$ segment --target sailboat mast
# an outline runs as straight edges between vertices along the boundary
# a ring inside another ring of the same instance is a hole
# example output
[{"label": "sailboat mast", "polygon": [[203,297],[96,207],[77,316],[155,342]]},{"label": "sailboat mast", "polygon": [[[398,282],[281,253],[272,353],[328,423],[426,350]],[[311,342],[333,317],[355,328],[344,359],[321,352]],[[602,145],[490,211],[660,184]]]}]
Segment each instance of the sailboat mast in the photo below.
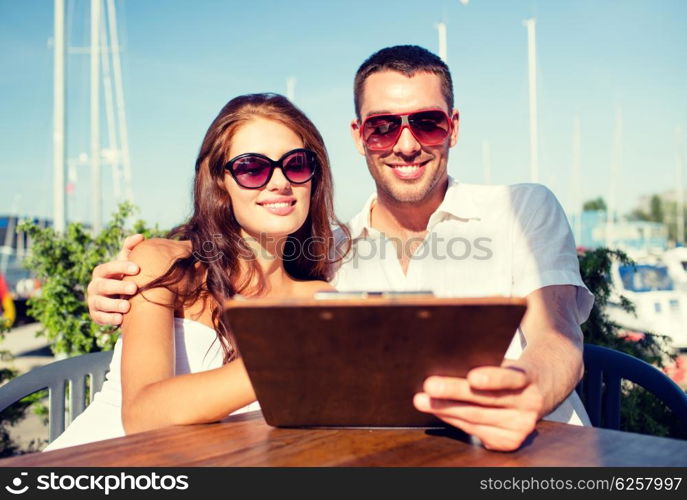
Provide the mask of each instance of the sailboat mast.
[{"label": "sailboat mast", "polygon": [[108,18],[108,22],[110,38],[110,48],[112,52],[112,63],[115,91],[115,98],[117,113],[117,122],[119,129],[119,138],[121,150],[121,162],[124,180],[125,194],[128,201],[133,202],[132,174],[129,149],[128,132],[126,121],[122,75],[120,52],[120,46],[118,36],[117,18],[114,0],[107,0]]},{"label": "sailboat mast", "polygon": [[492,182],[491,152],[490,145],[488,140],[484,139],[482,142],[482,155],[484,171],[484,180],[485,184],[491,184]]},{"label": "sailboat mast", "polygon": [[295,92],[296,78],[294,77],[288,77],[286,83],[286,92],[288,100],[292,102],[292,103],[295,102]]},{"label": "sailboat mast", "polygon": [[685,223],[684,212],[684,154],[682,138],[682,130],[680,126],[677,126],[676,131],[677,153],[677,191],[676,204],[677,214],[676,221],[677,225],[676,238],[676,242],[679,246],[685,243],[685,234],[684,227]]},{"label": "sailboat mast", "polygon": [[101,0],[91,0],[91,43],[90,54],[91,58],[90,79],[90,116],[91,170],[91,192],[92,222],[94,234],[98,234],[100,230],[102,221],[102,190],[100,148],[100,77],[100,30]]},{"label": "sailboat mast", "polygon": [[523,21],[527,29],[528,39],[528,70],[529,92],[530,139],[530,176],[531,182],[539,182],[538,137],[537,95],[537,80],[536,76],[537,72],[536,51],[536,21],[534,17]]},{"label": "sailboat mast", "polygon": [[573,202],[575,218],[574,236],[577,245],[581,245],[582,237],[581,233],[582,221],[581,180],[581,128],[579,115],[574,118],[573,133]]},{"label": "sailboat mast", "polygon": [[66,83],[65,75],[66,57],[65,28],[65,0],[54,0],[54,38],[53,42],[54,58],[53,107],[53,218],[54,228],[57,233],[63,233],[65,229],[67,208],[66,201],[66,164],[65,141],[66,120],[65,107],[66,95],[65,91]]},{"label": "sailboat mast", "polygon": [[121,185],[120,150],[117,142],[115,120],[114,106],[113,85],[111,77],[109,47],[108,39],[105,24],[105,15],[101,15],[100,32],[102,51],[101,57],[103,85],[109,151],[109,155],[104,155],[110,165],[112,174],[114,197],[117,202],[121,201]]},{"label": "sailboat mast", "polygon": [[447,64],[447,28],[446,23],[442,22],[438,22],[436,26],[438,31],[438,37],[439,57]]},{"label": "sailboat mast", "polygon": [[622,145],[623,123],[622,112],[619,108],[616,113],[616,121],[615,125],[613,146],[609,200],[607,207],[606,236],[606,247],[610,248],[614,243],[615,219],[617,207],[617,193],[619,189],[619,185],[622,162]]}]

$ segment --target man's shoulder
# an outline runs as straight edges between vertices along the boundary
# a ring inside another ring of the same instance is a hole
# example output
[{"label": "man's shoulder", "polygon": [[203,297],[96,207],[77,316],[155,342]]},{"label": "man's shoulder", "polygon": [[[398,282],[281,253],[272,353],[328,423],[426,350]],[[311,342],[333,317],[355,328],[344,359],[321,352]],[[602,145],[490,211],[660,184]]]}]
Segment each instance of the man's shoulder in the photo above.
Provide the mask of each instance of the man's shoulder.
[{"label": "man's shoulder", "polygon": [[533,183],[499,184],[475,184],[461,183],[456,185],[460,189],[469,191],[475,195],[490,196],[515,196],[519,197],[542,196],[546,196],[551,193],[550,189],[543,184]]},{"label": "man's shoulder", "polygon": [[500,206],[511,210],[517,213],[523,210],[529,211],[545,205],[557,203],[556,197],[549,188],[541,184],[533,183],[503,184],[470,184],[460,183],[455,190],[447,192],[447,195],[458,197],[469,194],[475,204],[492,210]]},{"label": "man's shoulder", "polygon": [[545,185],[537,183],[519,183],[508,185],[509,190],[514,196],[546,198],[551,197],[555,197],[550,189]]}]

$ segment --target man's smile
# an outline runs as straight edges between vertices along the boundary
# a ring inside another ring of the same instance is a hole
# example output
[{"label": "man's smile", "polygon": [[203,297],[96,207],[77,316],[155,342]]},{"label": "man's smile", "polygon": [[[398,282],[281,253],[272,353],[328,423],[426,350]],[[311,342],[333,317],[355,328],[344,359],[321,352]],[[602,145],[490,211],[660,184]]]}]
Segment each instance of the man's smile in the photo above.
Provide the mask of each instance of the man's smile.
[{"label": "man's smile", "polygon": [[425,170],[426,165],[431,161],[429,160],[418,162],[404,162],[386,163],[387,166],[391,168],[395,176],[404,180],[412,180],[421,177]]}]

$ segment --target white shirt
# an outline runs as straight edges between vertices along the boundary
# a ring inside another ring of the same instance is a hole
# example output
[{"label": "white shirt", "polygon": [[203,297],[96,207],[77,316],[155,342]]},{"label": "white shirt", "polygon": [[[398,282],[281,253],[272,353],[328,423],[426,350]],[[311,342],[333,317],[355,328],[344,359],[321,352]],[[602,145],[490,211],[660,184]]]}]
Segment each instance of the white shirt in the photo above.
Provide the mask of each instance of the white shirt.
[{"label": "white shirt", "polygon": [[[42,451],[47,451],[107,439],[124,436],[125,432],[121,419],[122,407],[121,364],[123,338],[120,336],[115,345],[112,358],[105,382],[88,407],[67,427],[65,431]],[[223,353],[215,330],[201,323],[185,318],[174,318],[175,375],[200,372],[220,367],[223,361]],[[260,409],[257,401],[233,412],[236,414]]]},{"label": "white shirt", "polygon": [[[340,266],[332,283],[339,291],[432,291],[435,295],[445,297],[511,296],[524,297],[536,289],[551,285],[573,285],[577,287],[577,317],[580,324],[586,320],[593,305],[593,296],[581,280],[574,239],[564,211],[551,191],[539,184],[495,185],[469,185],[449,178],[449,185],[443,201],[429,219],[426,237],[416,249],[404,275],[393,240],[371,226],[370,213],[377,194],[371,196],[362,211],[349,222],[352,244],[351,250]],[[546,418],[552,420],[581,425],[591,425],[578,395],[574,392]],[[524,335],[518,330],[505,356],[509,359],[518,359],[527,343]]]}]

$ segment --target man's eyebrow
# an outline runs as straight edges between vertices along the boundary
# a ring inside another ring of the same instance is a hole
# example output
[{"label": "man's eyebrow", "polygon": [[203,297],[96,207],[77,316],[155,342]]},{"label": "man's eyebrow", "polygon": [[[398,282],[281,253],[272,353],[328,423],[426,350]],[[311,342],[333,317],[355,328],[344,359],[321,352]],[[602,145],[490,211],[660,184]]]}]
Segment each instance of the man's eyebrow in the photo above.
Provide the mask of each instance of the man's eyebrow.
[{"label": "man's eyebrow", "polygon": [[388,114],[394,114],[390,111],[386,110],[372,110],[364,115],[365,118],[373,115]]},{"label": "man's eyebrow", "polygon": [[[363,115],[363,119],[373,115],[391,115],[400,114],[387,110],[372,110]],[[413,110],[402,113],[401,114],[421,112],[425,111],[436,110],[440,110],[445,111],[448,115],[449,113],[444,110],[439,106],[431,106],[427,107],[419,108]]]}]

